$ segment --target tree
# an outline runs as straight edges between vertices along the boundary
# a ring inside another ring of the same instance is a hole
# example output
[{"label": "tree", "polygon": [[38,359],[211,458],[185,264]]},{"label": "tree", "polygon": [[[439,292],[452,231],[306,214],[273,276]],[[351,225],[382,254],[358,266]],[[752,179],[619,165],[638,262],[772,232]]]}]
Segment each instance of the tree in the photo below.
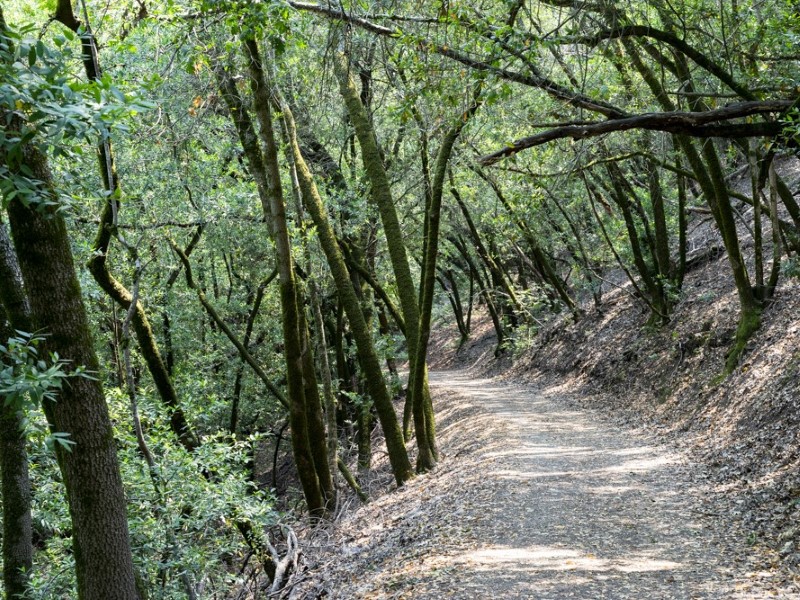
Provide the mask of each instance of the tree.
[{"label": "tree", "polygon": [[[63,387],[56,401],[46,399],[44,406],[52,431],[68,442],[55,447],[64,480],[73,528],[73,542],[79,598],[87,600],[114,598],[137,600],[140,596],[136,590],[122,484],[113,433],[101,382],[96,378],[99,368],[76,274],[65,222],[59,208],[59,196],[53,184],[47,158],[33,141],[33,131],[18,114],[10,115],[6,104],[2,116],[8,124],[1,160],[11,178],[12,185],[27,181],[31,187],[5,186],[4,193],[12,236],[30,306],[31,322],[36,330],[46,333],[45,351],[56,355],[69,364],[70,384]],[[0,11],[0,32],[4,62],[6,67],[17,50]]]},{"label": "tree", "polygon": [[291,111],[286,104],[280,107],[286,121],[289,140],[289,151],[293,156],[304,204],[316,226],[321,245],[334,278],[339,296],[351,326],[357,347],[360,362],[366,378],[369,391],[375,403],[384,433],[395,479],[400,486],[413,475],[400,428],[391,401],[367,324],[350,280],[346,265],[322,200],[297,142],[296,129]]},{"label": "tree", "polygon": [[[23,407],[0,390],[0,475],[2,479],[3,519],[3,558],[4,588],[8,598],[23,598],[28,590],[28,576],[32,567],[31,489],[28,468]],[[32,331],[27,299],[22,286],[22,280],[16,255],[4,224],[0,220],[0,307],[4,308],[5,315],[0,315],[0,345],[7,347],[15,331]],[[4,370],[12,370],[10,366],[2,366]]]},{"label": "tree", "polygon": [[[339,88],[360,145],[365,169],[371,185],[371,197],[379,209],[396,282],[405,324],[409,355],[417,357],[420,315],[416,292],[410,270],[401,228],[385,168],[375,133],[350,73],[347,57],[338,53],[334,58],[334,68],[339,84]],[[413,390],[418,389],[413,380],[418,377],[422,379],[423,390],[427,389],[425,365],[422,371],[416,371],[415,364],[409,375],[409,397],[407,401],[413,407],[418,456],[417,470],[423,472],[432,468],[436,463],[435,427],[429,394],[424,397],[414,397]]]}]

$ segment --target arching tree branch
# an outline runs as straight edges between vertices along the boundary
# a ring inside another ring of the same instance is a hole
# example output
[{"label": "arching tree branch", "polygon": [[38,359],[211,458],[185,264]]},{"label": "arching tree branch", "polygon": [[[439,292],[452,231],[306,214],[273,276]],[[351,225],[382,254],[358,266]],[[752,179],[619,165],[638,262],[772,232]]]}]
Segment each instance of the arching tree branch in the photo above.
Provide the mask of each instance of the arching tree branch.
[{"label": "arching tree branch", "polygon": [[486,167],[523,150],[558,139],[571,138],[575,140],[598,136],[613,132],[635,129],[643,129],[683,134],[698,137],[724,137],[728,138],[770,136],[780,135],[785,125],[779,121],[728,124],[719,122],[760,114],[781,113],[792,106],[792,101],[782,100],[736,103],[720,109],[701,112],[680,112],[676,111],[645,114],[583,125],[567,125],[517,140],[501,150],[482,156],[477,161]]},{"label": "arching tree branch", "polygon": [[648,37],[665,43],[684,54],[701,67],[713,75],[746,100],[756,100],[755,95],[746,87],[737,82],[732,75],[707,56],[693,47],[684,40],[669,32],[645,25],[627,25],[608,30],[602,31],[586,36],[560,38],[559,42],[573,45],[577,44],[581,45],[594,46],[604,41],[628,37]]}]

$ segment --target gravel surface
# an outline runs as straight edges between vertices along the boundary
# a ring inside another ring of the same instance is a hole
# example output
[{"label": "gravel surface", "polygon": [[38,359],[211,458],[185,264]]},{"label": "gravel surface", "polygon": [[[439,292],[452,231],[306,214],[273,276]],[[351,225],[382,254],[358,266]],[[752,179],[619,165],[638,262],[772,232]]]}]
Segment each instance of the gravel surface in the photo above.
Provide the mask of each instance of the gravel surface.
[{"label": "gravel surface", "polygon": [[454,599],[492,598],[559,599],[725,599],[800,598],[796,585],[776,568],[728,514],[729,500],[709,483],[705,470],[644,432],[614,422],[597,411],[578,407],[579,399],[564,384],[516,385],[489,379],[477,379],[464,370],[431,372],[431,384],[439,414],[442,459],[437,470],[346,514],[324,537],[326,549],[307,549],[318,558],[289,596],[293,598]]},{"label": "gravel surface", "polygon": [[430,378],[434,389],[454,390],[460,398],[480,405],[503,430],[504,441],[480,453],[485,474],[482,493],[471,500],[474,523],[472,533],[479,547],[448,559],[454,568],[447,580],[441,579],[431,594],[450,597],[559,598],[750,598],[788,596],[769,585],[758,585],[759,575],[769,578],[769,573],[756,573],[731,559],[748,553],[747,540],[709,515],[709,505],[689,464],[682,456],[660,446],[642,432],[621,430],[594,413],[573,408],[553,391],[503,384],[484,379],[473,379],[462,372],[438,372]]}]

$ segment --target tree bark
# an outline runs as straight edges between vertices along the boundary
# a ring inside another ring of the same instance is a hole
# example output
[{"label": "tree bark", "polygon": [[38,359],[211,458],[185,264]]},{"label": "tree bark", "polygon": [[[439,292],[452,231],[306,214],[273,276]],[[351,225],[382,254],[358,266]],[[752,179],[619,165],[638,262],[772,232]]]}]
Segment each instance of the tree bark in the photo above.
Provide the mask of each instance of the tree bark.
[{"label": "tree bark", "polygon": [[[254,39],[245,39],[242,44],[248,64],[254,107],[260,129],[262,166],[266,184],[265,195],[261,196],[262,206],[271,216],[272,237],[275,243],[279,278],[286,367],[293,451],[308,507],[312,516],[324,516],[329,508],[328,503],[332,498],[325,498],[324,483],[318,478],[318,471],[328,469],[327,459],[321,465],[315,464],[314,456],[321,454],[312,450],[312,444],[322,445],[322,456],[326,456],[325,439],[311,439],[309,429],[309,400],[306,396],[306,378],[313,375],[304,368],[303,353],[310,350],[304,347],[299,298],[286,216],[286,210],[280,178],[277,146],[273,127],[269,93],[258,47]],[[326,479],[330,483],[333,479],[328,475]],[[251,165],[251,171],[257,166]]]},{"label": "tree bark", "polygon": [[317,234],[337,288],[338,295],[347,316],[356,345],[360,364],[364,372],[367,386],[376,408],[385,437],[390,460],[396,481],[400,486],[412,476],[411,466],[405,448],[402,435],[369,330],[354,289],[350,282],[349,274],[324,205],[297,143],[293,117],[288,106],[283,106],[282,110],[289,134],[290,150],[293,155],[303,202],[317,229]]},{"label": "tree bark", "polygon": [[[3,581],[6,598],[18,599],[27,596],[33,553],[32,543],[31,493],[26,446],[24,415],[14,406],[5,404],[4,398],[0,397],[0,474],[2,478],[3,524]],[[22,285],[18,262],[4,224],[0,221],[0,308],[5,308],[5,317],[0,312],[0,343],[5,344],[15,330],[31,332],[29,308]]]},{"label": "tree bark", "polygon": [[[419,336],[419,309],[416,292],[407,257],[403,234],[392,196],[391,187],[383,162],[373,127],[362,103],[349,71],[349,66],[345,56],[338,52],[334,58],[334,69],[339,83],[340,91],[352,122],[360,145],[365,169],[371,185],[371,197],[378,208],[387,242],[390,258],[397,285],[406,331],[409,357],[416,356]],[[431,423],[426,428],[416,430],[417,442],[428,448],[426,452],[436,455],[435,439],[428,436],[433,430]],[[413,389],[413,379],[418,376],[424,379],[423,391],[427,390],[427,370],[424,366],[422,371],[418,373],[412,367],[409,377],[409,389]],[[430,396],[426,392],[422,406],[430,406]],[[414,405],[413,395],[409,394],[407,401]],[[432,415],[432,410],[425,410],[428,415]]]},{"label": "tree bark", "polygon": [[[472,104],[445,133],[436,157],[426,219],[427,224],[424,247],[423,262],[420,288],[421,292],[420,315],[416,353],[410,357],[414,372],[421,375],[425,370],[427,350],[431,329],[431,322],[438,253],[441,216],[441,207],[447,168],[454,145],[465,125],[478,108],[481,85],[477,85]],[[435,439],[433,414],[427,414],[424,399],[425,378],[421,376],[413,379],[413,389],[411,394],[414,402],[415,428],[417,432],[418,447],[417,472],[426,472],[435,467],[436,459],[430,440]],[[423,427],[428,429],[425,439],[420,437],[419,431]]]},{"label": "tree bark", "polygon": [[[44,409],[54,432],[67,434],[74,445],[70,452],[57,444],[56,452],[66,488],[73,529],[73,539],[78,595],[79,600],[138,600],[125,509],[126,504],[117,459],[115,442],[102,387],[98,380],[76,375],[62,390],[56,402],[45,401]],[[45,351],[56,353],[72,367],[85,367],[89,372],[97,373],[99,369],[77,278],[64,219],[56,210],[38,210],[15,199],[9,204],[8,213],[15,245],[30,302],[33,326],[47,334]],[[51,177],[44,156],[29,147],[23,160],[39,180],[50,185]]]}]

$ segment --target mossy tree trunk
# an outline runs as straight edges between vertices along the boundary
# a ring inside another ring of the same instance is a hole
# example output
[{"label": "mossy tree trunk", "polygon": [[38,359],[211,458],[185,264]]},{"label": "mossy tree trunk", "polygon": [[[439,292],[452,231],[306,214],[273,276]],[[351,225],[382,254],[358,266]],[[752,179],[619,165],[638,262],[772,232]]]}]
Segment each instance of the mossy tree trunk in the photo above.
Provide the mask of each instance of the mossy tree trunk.
[{"label": "mossy tree trunk", "polygon": [[[20,192],[34,195],[24,204],[19,196],[9,200],[7,209],[14,246],[30,309],[30,329],[47,335],[42,354],[57,353],[73,376],[60,390],[56,401],[45,400],[43,407],[52,432],[66,435],[72,446],[70,450],[56,443],[56,457],[63,477],[72,525],[72,541],[78,600],[138,600],[126,514],[126,504],[116,451],[116,444],[102,386],[98,379],[73,374],[78,366],[96,374],[99,369],[66,228],[46,156],[34,144],[24,144],[15,158],[0,156],[11,173],[24,172],[39,183],[35,191]],[[3,113],[7,136],[19,135],[22,124],[16,116],[9,119]],[[0,7],[0,36],[5,37],[6,24]]]},{"label": "mossy tree trunk", "polygon": [[[430,336],[440,229],[442,200],[446,175],[454,145],[465,125],[478,108],[481,85],[477,84],[472,105],[460,115],[444,136],[435,161],[429,202],[427,207],[421,287],[420,317],[418,327],[418,341],[415,355],[409,357],[414,372],[420,374],[424,373],[427,356],[427,349]],[[414,403],[415,429],[418,433],[421,428],[433,425],[433,415],[427,415],[423,398],[425,377],[417,377],[412,380],[413,387],[411,394]],[[426,472],[435,466],[436,458],[429,446],[418,443],[418,453],[417,472]],[[428,431],[427,438],[432,440],[434,432]]]},{"label": "mossy tree trunk", "polygon": [[[722,168],[713,138],[701,140],[702,160],[697,153],[692,141],[682,135],[681,140],[684,151],[712,212],[716,223],[722,235],[738,296],[740,305],[740,314],[735,341],[726,358],[725,374],[729,374],[735,369],[747,342],[760,326],[763,307],[761,302],[754,292],[741,251],[736,226],[735,218]],[[694,89],[685,56],[678,54],[675,61],[679,74],[684,81],[687,92],[694,93]],[[707,105],[698,97],[690,101],[691,110],[707,110]]]},{"label": "mossy tree trunk", "polygon": [[400,485],[409,479],[413,474],[404,443],[402,434],[368,326],[354,288],[350,281],[350,276],[320,195],[297,142],[293,116],[288,106],[284,105],[281,109],[287,124],[290,149],[293,155],[303,202],[316,227],[318,237],[333,277],[341,303],[347,316],[356,346],[359,360],[370,395],[373,399],[384,434],[395,480]]},{"label": "mossy tree trunk", "polygon": [[[365,170],[371,185],[371,197],[379,210],[400,300],[405,326],[409,357],[416,356],[419,339],[419,309],[417,293],[411,273],[405,247],[402,229],[397,214],[389,181],[373,127],[350,73],[347,58],[338,52],[334,57],[334,68],[341,93],[360,146]],[[436,456],[435,431],[430,395],[427,391],[427,369],[424,365],[419,373],[413,367],[409,374],[409,390],[415,389],[414,379],[420,376],[423,380],[423,401],[415,404],[413,393],[409,393],[408,404],[425,409],[423,415],[415,415],[415,421],[425,423],[425,427],[414,427],[418,445],[424,455]]]},{"label": "mossy tree trunk", "polygon": [[337,402],[335,397],[328,354],[328,348],[324,317],[322,311],[319,292],[316,282],[312,282],[309,291],[313,317],[316,328],[317,356],[322,379],[324,412],[326,421],[329,466],[335,484],[335,472],[337,472],[338,448]]},{"label": "mossy tree trunk", "polygon": [[[6,403],[0,395],[0,474],[2,481],[3,528],[2,532],[3,582],[6,598],[13,599],[27,597],[33,555],[31,509],[31,488],[24,430],[24,416],[18,408]],[[31,332],[33,329],[16,256],[4,224],[0,220],[0,343],[5,344],[16,330]]]},{"label": "mossy tree trunk", "polygon": [[[282,319],[293,450],[307,504],[312,515],[321,516],[331,509],[336,494],[328,466],[325,435],[311,425],[317,435],[311,439],[309,418],[315,419],[316,409],[310,403],[320,400],[307,397],[307,391],[312,384],[316,390],[316,380],[313,370],[304,365],[304,354],[312,352],[305,342],[305,324],[296,281],[278,160],[278,149],[274,132],[270,93],[257,43],[252,39],[244,39],[243,48],[248,64],[254,109],[258,120],[261,145],[255,142],[261,158],[261,167],[266,185],[261,198],[263,209],[271,215],[272,238],[275,244],[282,311]],[[259,165],[250,163],[253,171]]]},{"label": "mossy tree trunk", "polygon": [[[243,42],[243,51],[252,69],[256,69],[262,79],[261,83],[254,79],[250,82],[252,91],[267,97],[259,103],[259,125],[269,128],[264,132],[264,150],[269,156],[263,153],[255,127],[231,76],[218,64],[214,70],[221,94],[228,107],[258,192],[264,216],[276,247],[276,258],[283,315],[284,356],[287,372],[289,422],[292,430],[292,446],[294,459],[309,512],[316,517],[325,514],[325,502],[312,455],[306,414],[303,367],[301,354],[302,348],[299,326],[296,286],[291,251],[285,217],[285,210],[277,163],[277,149],[274,138],[271,113],[257,46],[251,39]],[[273,174],[268,175],[267,163]]]},{"label": "mossy tree trunk", "polygon": [[[740,306],[740,315],[735,342],[726,359],[725,373],[731,373],[735,367],[747,341],[760,326],[762,305],[753,292],[741,252],[734,216],[718,155],[712,138],[701,141],[701,149],[699,153],[694,142],[685,135],[675,135],[676,140],[687,160],[701,189],[723,239],[737,292]],[[634,68],[639,72],[664,110],[668,111],[676,109],[658,78],[642,61],[636,47],[628,41],[625,46]],[[678,75],[683,81],[687,93],[693,93],[694,89],[685,57],[676,53],[675,62]],[[698,97],[690,102],[691,110],[704,110],[705,106]]]}]

